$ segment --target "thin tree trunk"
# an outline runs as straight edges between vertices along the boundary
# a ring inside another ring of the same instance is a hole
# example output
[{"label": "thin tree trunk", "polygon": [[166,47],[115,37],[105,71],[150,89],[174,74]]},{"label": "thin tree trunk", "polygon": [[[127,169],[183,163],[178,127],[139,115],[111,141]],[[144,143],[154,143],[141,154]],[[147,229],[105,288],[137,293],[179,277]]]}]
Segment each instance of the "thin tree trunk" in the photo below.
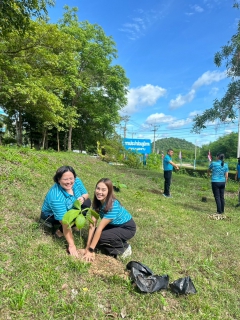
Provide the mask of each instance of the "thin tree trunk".
[{"label": "thin tree trunk", "polygon": [[66,151],[67,139],[67,133],[65,130],[64,141],[64,151]]},{"label": "thin tree trunk", "polygon": [[22,146],[22,115],[19,111],[18,114],[18,116],[16,118],[16,126],[17,144],[18,146]]},{"label": "thin tree trunk", "polygon": [[71,146],[72,132],[72,126],[69,127],[68,143],[68,151],[71,151]]},{"label": "thin tree trunk", "polygon": [[46,129],[44,129],[43,134],[42,148],[43,149],[44,149],[46,136]]},{"label": "thin tree trunk", "polygon": [[60,151],[60,145],[59,136],[59,132],[57,128],[57,149],[59,153]]}]

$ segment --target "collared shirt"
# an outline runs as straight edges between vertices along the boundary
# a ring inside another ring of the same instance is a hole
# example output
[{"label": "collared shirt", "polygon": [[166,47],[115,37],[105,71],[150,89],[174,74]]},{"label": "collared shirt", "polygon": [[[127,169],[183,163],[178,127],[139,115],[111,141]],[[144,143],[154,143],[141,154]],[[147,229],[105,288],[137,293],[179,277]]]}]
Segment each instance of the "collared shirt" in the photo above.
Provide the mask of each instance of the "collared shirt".
[{"label": "collared shirt", "polygon": [[61,184],[56,183],[51,187],[46,196],[43,203],[42,207],[42,211],[46,217],[53,214],[55,219],[61,221],[65,213],[73,207],[73,203],[82,195],[88,193],[86,189],[81,180],[77,177],[75,180],[73,187],[73,195],[71,195],[64,190],[60,185]]},{"label": "collared shirt", "polygon": [[113,206],[111,210],[106,213],[103,210],[105,206],[105,203],[100,209],[99,214],[102,220],[103,217],[104,218],[112,220],[109,224],[114,225],[120,225],[125,223],[132,219],[132,217],[130,213],[120,204],[118,200],[115,199],[113,202]]},{"label": "collared shirt", "polygon": [[222,161],[220,160],[216,160],[218,161],[211,162],[211,165],[210,163],[209,168],[212,172],[211,181],[214,182],[226,182],[225,173],[229,171],[228,166],[225,162],[223,166],[221,166]]},{"label": "collared shirt", "polygon": [[172,159],[170,155],[168,154],[166,154],[163,161],[164,171],[168,171],[173,170],[173,165],[169,162],[172,161]]},{"label": "collared shirt", "polygon": [[240,178],[240,164],[237,164],[236,170],[237,172],[237,176],[239,180]]}]

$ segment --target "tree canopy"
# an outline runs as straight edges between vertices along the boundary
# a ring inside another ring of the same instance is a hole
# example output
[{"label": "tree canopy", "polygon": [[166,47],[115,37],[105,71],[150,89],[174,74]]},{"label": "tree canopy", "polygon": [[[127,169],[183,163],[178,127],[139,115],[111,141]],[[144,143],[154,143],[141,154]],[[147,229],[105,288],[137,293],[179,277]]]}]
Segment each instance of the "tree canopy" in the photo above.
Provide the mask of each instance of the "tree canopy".
[{"label": "tree canopy", "polygon": [[0,0],[0,36],[5,36],[9,33],[15,30],[19,32],[20,34],[24,34],[29,27],[30,23],[32,17],[39,18],[43,18],[47,13],[47,5],[52,6],[56,3],[54,0]]},{"label": "tree canopy", "polygon": [[[224,96],[221,100],[216,99],[213,104],[213,107],[206,110],[201,115],[197,115],[194,119],[193,132],[199,133],[202,129],[206,128],[207,123],[218,119],[222,122],[228,121],[232,121],[238,116],[237,111],[239,107],[240,97],[240,82],[239,78],[240,72],[240,23],[239,21],[237,32],[226,45],[222,47],[220,51],[215,54],[214,61],[216,66],[219,67],[225,62],[226,70],[228,77],[232,80],[229,84],[226,92]],[[235,7],[239,8],[239,1],[235,1]]]},{"label": "tree canopy", "polygon": [[73,145],[82,150],[88,145],[97,145],[98,140],[105,139],[114,132],[114,126],[120,119],[118,112],[127,102],[126,95],[129,82],[122,67],[113,63],[117,56],[117,52],[113,38],[106,36],[101,26],[91,24],[86,21],[78,21],[76,8],[71,9],[66,6],[63,18],[58,24],[51,24],[43,20],[30,21],[30,27],[22,36],[15,30],[0,38],[0,104],[8,116],[8,128],[16,135],[18,144],[22,145],[26,139],[31,141],[31,146],[58,149],[71,150]]}]

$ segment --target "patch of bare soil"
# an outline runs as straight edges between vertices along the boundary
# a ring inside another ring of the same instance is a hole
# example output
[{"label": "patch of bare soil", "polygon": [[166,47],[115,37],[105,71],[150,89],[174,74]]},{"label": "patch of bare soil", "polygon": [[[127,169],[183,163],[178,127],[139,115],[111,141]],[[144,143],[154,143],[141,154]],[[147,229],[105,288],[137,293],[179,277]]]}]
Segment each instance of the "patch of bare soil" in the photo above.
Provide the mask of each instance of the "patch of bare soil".
[{"label": "patch of bare soil", "polygon": [[[106,277],[110,277],[116,275],[122,278],[126,279],[129,277],[129,273],[126,269],[126,265],[121,261],[112,257],[103,254],[97,253],[99,254],[95,254],[95,258],[93,262],[91,262],[91,266],[89,269],[89,274],[101,276]],[[78,249],[79,255],[79,260],[84,261],[82,257],[81,252],[80,253]]]},{"label": "patch of bare soil", "polygon": [[163,192],[163,191],[155,189],[147,189],[147,191],[152,193],[155,194],[162,194]]}]

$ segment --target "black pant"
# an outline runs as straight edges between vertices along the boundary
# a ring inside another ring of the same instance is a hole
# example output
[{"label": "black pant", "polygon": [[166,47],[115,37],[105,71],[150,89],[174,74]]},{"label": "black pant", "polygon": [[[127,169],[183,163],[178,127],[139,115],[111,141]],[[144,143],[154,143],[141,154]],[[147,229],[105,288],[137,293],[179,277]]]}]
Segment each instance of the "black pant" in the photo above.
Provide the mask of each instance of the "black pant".
[{"label": "black pant", "polygon": [[[54,227],[58,225],[60,226],[59,229],[62,233],[63,231],[62,226],[59,221],[55,219],[53,214],[50,216],[46,217],[42,211],[40,218],[41,219],[46,220]],[[91,201],[90,199],[86,199],[81,206],[81,208],[82,210],[86,208],[90,208],[91,206]],[[85,217],[87,212],[85,210],[83,213],[83,214]]]},{"label": "black pant", "polygon": [[224,213],[224,205],[225,203],[224,198],[225,182],[212,182],[212,189],[215,200],[217,207],[217,213]]},{"label": "black pant", "polygon": [[170,190],[171,180],[172,174],[172,170],[166,170],[168,171],[164,171],[164,180],[165,178],[164,187],[164,194],[168,196],[170,195]]},{"label": "black pant", "polygon": [[112,225],[108,224],[102,231],[99,241],[97,245],[98,248],[108,255],[118,255],[123,253],[128,246],[127,240],[131,239],[135,234],[136,232],[136,225],[132,218],[131,220],[127,222],[122,225],[116,226],[118,225]]}]

